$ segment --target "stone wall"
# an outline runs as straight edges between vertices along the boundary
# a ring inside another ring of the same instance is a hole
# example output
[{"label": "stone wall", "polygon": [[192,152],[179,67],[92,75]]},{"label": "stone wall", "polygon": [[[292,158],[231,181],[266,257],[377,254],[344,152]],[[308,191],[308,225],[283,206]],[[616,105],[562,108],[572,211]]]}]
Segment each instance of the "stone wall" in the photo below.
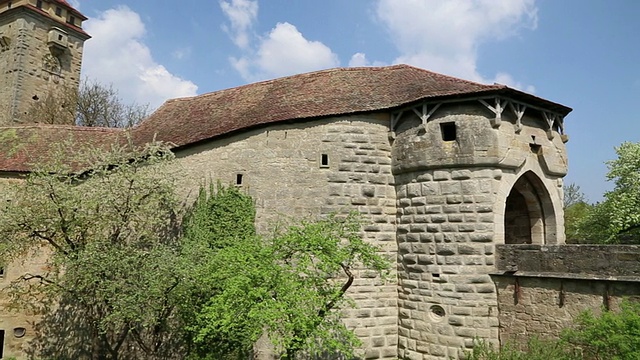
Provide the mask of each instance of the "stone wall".
[{"label": "stone wall", "polygon": [[[398,204],[398,224],[397,228],[399,295],[399,357],[411,359],[446,359],[463,357],[464,351],[472,349],[475,338],[481,338],[495,344],[499,341],[499,309],[496,288],[489,274],[494,271],[494,246],[510,238],[512,228],[505,225],[505,216],[511,216],[514,210],[506,206],[511,190],[525,179],[526,185],[518,187],[534,200],[538,209],[537,217],[522,225],[531,227],[526,240],[554,243],[563,242],[561,199],[558,180],[566,168],[564,145],[559,137],[550,138],[535,113],[523,117],[521,127],[516,126],[506,114],[498,127],[494,117],[481,103],[468,102],[461,104],[442,104],[425,123],[412,112],[407,111],[398,119],[392,153]],[[518,204],[518,211],[534,214],[533,204],[528,199]]]},{"label": "stone wall", "polygon": [[84,38],[72,31],[67,31],[68,37],[68,47],[63,51],[51,51],[48,45],[49,33],[53,25],[64,27],[31,10],[23,8],[18,8],[10,12],[4,13],[0,22],[0,33],[10,39],[10,46],[4,50],[0,50],[0,112],[0,125],[8,125],[13,123],[14,119],[24,122],[34,122],[38,120],[24,118],[31,105],[36,101],[44,100],[49,93],[56,89],[68,88],[76,89],[79,84]]},{"label": "stone wall", "polygon": [[[387,138],[388,114],[377,114],[327,119],[304,123],[273,125],[177,151],[178,160],[175,169],[178,174],[180,188],[184,197],[195,196],[199,185],[207,181],[219,181],[240,186],[255,198],[257,209],[257,224],[260,231],[266,233],[279,222],[288,222],[305,217],[315,217],[333,212],[359,211],[365,218],[363,237],[381,247],[384,254],[393,262],[396,257],[395,224],[396,216],[394,179],[391,173],[390,146]],[[356,301],[356,309],[345,310],[345,322],[363,341],[367,358],[396,359],[397,337],[397,289],[394,277],[385,283],[361,270],[348,293]],[[242,184],[236,184],[242,174]]]},{"label": "stone wall", "polygon": [[500,339],[503,344],[509,341],[521,341],[532,336],[557,337],[563,329],[572,325],[575,318],[584,311],[591,310],[598,313],[604,309],[616,309],[625,298],[640,298],[640,248],[634,246],[584,245],[541,246],[537,245],[498,245],[496,249],[496,265],[497,271],[492,277],[496,285],[498,296],[500,331]]},{"label": "stone wall", "polygon": [[406,174],[398,178],[399,222],[398,226],[399,292],[400,321],[399,326],[399,356],[410,359],[435,358],[460,358],[463,349],[472,347],[474,337],[497,340],[498,336],[497,304],[494,287],[488,274],[493,268],[493,186],[501,174],[489,169],[464,170],[453,169],[448,171],[430,171]]}]

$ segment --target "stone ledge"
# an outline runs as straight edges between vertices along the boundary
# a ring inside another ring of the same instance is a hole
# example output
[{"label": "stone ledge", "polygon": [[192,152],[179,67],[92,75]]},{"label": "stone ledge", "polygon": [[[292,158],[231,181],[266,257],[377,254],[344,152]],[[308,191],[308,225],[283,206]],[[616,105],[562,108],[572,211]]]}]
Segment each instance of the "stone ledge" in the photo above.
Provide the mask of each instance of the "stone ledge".
[{"label": "stone ledge", "polygon": [[496,273],[526,273],[563,274],[563,277],[581,277],[591,279],[631,279],[640,278],[640,246],[627,245],[496,245]]},{"label": "stone ledge", "polygon": [[503,272],[495,272],[488,274],[491,276],[524,277],[531,278],[544,278],[567,279],[574,280],[597,281],[624,282],[640,282],[640,276],[601,276],[589,274],[564,273],[552,272],[534,272],[522,271],[510,272],[507,271]]}]

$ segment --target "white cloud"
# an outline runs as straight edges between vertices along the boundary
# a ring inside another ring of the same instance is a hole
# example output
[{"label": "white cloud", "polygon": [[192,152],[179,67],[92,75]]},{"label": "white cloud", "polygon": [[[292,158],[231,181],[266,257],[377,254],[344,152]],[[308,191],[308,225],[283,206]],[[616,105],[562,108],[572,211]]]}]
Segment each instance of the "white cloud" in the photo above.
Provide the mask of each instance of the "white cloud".
[{"label": "white cloud", "polygon": [[367,59],[365,54],[359,52],[352,55],[348,65],[350,67],[356,67],[377,66],[384,66],[389,65],[379,61],[374,61],[372,62]]},{"label": "white cloud", "polygon": [[242,58],[230,58],[232,64],[245,80],[252,81],[269,78],[278,77],[311,71],[339,66],[338,56],[328,47],[321,42],[308,40],[302,35],[294,25],[285,22],[277,24],[265,37],[260,39],[256,52],[247,52]]},{"label": "white cloud", "polygon": [[497,74],[494,79],[493,82],[500,84],[506,85],[512,88],[519,89],[529,93],[535,93],[536,91],[535,87],[531,85],[526,85],[521,83],[517,81],[510,75],[506,73],[501,72]]},{"label": "white cloud", "polygon": [[359,67],[368,66],[369,64],[368,60],[366,59],[366,55],[363,53],[355,53],[351,58],[349,62],[349,67]]},{"label": "white cloud", "polygon": [[221,1],[220,4],[222,10],[231,23],[231,27],[223,26],[223,29],[230,35],[237,46],[243,49],[248,48],[250,41],[250,31],[257,17],[258,11],[258,2],[250,0],[232,0],[231,2]]},{"label": "white cloud", "polygon": [[123,6],[103,12],[97,17],[87,20],[83,25],[84,29],[94,37],[85,43],[83,62],[83,75],[104,84],[113,84],[114,88],[118,89],[121,97],[127,102],[148,103],[153,110],[167,99],[195,95],[198,87],[192,82],[171,74],[164,66],[159,64],[154,60],[148,47],[144,42],[145,26],[137,13]]},{"label": "white cloud", "polygon": [[[494,81],[479,73],[477,68],[478,46],[484,42],[499,40],[515,35],[523,28],[535,29],[537,25],[537,8],[534,0],[479,0],[475,1],[463,0],[379,0],[376,6],[376,15],[386,27],[401,54],[393,62],[398,63],[406,63],[470,80],[488,83]],[[507,74],[496,74],[495,80],[510,81],[509,85],[518,84]]]},{"label": "white cloud", "polygon": [[223,29],[228,33],[234,43],[242,52],[239,57],[230,56],[229,60],[233,66],[246,81],[254,81],[290,75],[338,66],[340,63],[336,54],[328,47],[321,42],[309,40],[293,25],[287,22],[279,23],[263,36],[254,35],[251,30],[257,20],[258,10],[258,0],[235,0],[227,1],[221,0],[220,4],[222,11],[230,22],[230,26],[223,25]]}]

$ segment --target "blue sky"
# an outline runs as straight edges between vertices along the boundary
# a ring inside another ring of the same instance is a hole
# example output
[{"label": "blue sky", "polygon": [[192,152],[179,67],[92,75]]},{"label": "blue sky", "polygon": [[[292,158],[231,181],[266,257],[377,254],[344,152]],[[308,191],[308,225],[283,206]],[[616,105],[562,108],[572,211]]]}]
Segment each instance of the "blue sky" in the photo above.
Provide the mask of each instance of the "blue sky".
[{"label": "blue sky", "polygon": [[591,201],[598,201],[611,184],[605,181],[606,161],[615,158],[614,147],[625,141],[640,142],[640,20],[640,1],[630,0],[350,0],[183,0],[179,1],[119,0],[71,0],[89,19],[83,26],[94,37],[85,44],[84,76],[113,85],[125,100],[159,106],[165,99],[205,93],[265,79],[338,66],[362,66],[406,63],[441,73],[486,83],[499,82],[571,107],[575,110],[565,119],[565,129],[570,138],[568,144],[570,171],[564,183],[577,183]]}]

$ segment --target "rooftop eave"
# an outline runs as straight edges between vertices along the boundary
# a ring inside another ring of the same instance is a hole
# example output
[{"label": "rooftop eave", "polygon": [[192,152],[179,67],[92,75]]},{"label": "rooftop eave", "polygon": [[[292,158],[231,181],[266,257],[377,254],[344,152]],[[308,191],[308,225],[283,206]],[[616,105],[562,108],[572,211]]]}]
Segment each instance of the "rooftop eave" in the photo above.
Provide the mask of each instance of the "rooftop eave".
[{"label": "rooftop eave", "polygon": [[32,5],[28,4],[22,4],[8,10],[2,14],[18,14],[22,12],[27,13],[35,14],[42,17],[54,22],[59,26],[64,28],[64,29],[72,32],[78,37],[84,41],[91,38],[91,36],[78,26],[72,25],[64,21],[54,18],[44,11]]}]

